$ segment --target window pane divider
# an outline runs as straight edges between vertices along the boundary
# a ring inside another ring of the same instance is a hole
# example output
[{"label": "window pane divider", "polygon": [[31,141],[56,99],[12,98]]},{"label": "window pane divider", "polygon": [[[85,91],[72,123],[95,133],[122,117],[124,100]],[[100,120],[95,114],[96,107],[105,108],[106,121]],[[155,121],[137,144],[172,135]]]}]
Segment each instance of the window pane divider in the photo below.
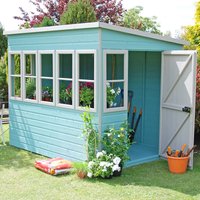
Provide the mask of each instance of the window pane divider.
[{"label": "window pane divider", "polygon": [[70,78],[58,78],[58,80],[62,80],[61,81],[63,80],[64,81],[72,81],[74,79]]},{"label": "window pane divider", "polygon": [[116,83],[117,82],[124,82],[126,80],[122,79],[118,79],[120,80],[106,80],[106,82]]},{"label": "window pane divider", "polygon": [[36,78],[36,76],[31,76],[27,75],[29,76],[23,76],[26,78]]},{"label": "window pane divider", "polygon": [[78,79],[79,82],[89,82],[93,83],[94,81],[95,80],[82,79]]},{"label": "window pane divider", "polygon": [[42,79],[49,79],[53,80],[53,77],[39,77]]}]

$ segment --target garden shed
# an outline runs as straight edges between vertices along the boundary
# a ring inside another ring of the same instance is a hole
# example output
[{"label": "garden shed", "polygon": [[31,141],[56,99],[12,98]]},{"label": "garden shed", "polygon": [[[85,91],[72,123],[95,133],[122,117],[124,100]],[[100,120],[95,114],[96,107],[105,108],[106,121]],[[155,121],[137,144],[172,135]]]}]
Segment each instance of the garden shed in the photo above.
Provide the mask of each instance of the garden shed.
[{"label": "garden shed", "polygon": [[[10,144],[14,146],[50,157],[63,157],[70,160],[85,160],[86,156],[82,134],[83,122],[80,115],[84,110],[84,106],[89,104],[91,112],[94,116],[94,122],[101,135],[108,126],[118,126],[126,120],[129,109],[129,123],[135,106],[137,110],[135,116],[136,120],[140,109],[142,109],[142,116],[139,122],[135,137],[129,153],[131,159],[125,164],[129,166],[158,159],[160,155],[165,156],[167,146],[169,145],[173,148],[180,148],[184,142],[191,148],[193,144],[194,136],[196,52],[192,51],[183,51],[183,47],[187,42],[168,37],[98,22],[92,23],[36,28],[4,32],[8,36],[9,56],[9,82]],[[115,99],[110,98],[108,89],[112,89],[117,94]],[[192,166],[192,156],[189,164]]]}]

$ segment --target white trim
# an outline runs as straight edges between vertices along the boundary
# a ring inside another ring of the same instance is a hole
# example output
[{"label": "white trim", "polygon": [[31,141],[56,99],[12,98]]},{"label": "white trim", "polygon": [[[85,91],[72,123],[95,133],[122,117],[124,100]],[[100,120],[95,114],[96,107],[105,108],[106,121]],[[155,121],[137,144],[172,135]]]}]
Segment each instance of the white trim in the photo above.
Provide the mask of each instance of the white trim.
[{"label": "white trim", "polygon": [[[38,80],[38,101],[40,104],[49,105],[54,105],[55,107],[55,92],[56,88],[55,81],[55,50],[39,50],[38,53],[38,74],[37,72]],[[52,77],[42,77],[41,74],[41,55],[44,54],[51,54],[52,56],[52,63],[53,67],[52,72],[53,72]],[[42,87],[41,89],[42,83],[42,79],[48,79],[53,81],[53,102],[42,101]]]},{"label": "white trim", "polygon": [[[78,110],[84,111],[85,109],[83,107],[79,106],[79,82],[89,82],[94,83],[94,108],[90,108],[91,113],[92,112],[96,112],[96,105],[97,97],[96,99],[97,93],[97,84],[96,80],[97,74],[96,75],[97,58],[97,50],[77,50],[76,53],[76,80],[75,85],[76,83],[75,90],[76,95],[75,98],[75,104],[76,104],[75,108]],[[79,78],[79,55],[82,54],[93,54],[94,56],[94,80],[80,79]]]},{"label": "white trim", "polygon": [[[25,102],[38,103],[38,82],[37,73],[38,69],[37,62],[38,58],[36,57],[38,57],[36,49],[35,51],[26,51],[26,50],[22,52],[23,60],[23,89],[24,87],[23,92],[23,97],[24,97],[23,99]],[[36,99],[30,99],[26,98],[26,78],[34,78],[36,82]],[[35,76],[31,76],[31,75],[26,76],[26,71],[25,66],[26,68],[25,64],[26,65],[25,59],[25,55],[35,55],[35,74],[36,74]]]},{"label": "white trim", "polygon": [[[110,112],[123,111],[127,110],[128,92],[128,51],[126,50],[104,50],[103,55],[103,64],[104,62],[103,71],[103,78],[104,76],[103,83],[103,87],[104,101],[103,100],[104,107],[103,105],[104,111],[105,113]],[[113,80],[107,80],[107,54],[123,54],[124,56],[124,79],[123,79],[117,80],[119,79]],[[107,92],[106,83],[108,82],[114,82],[112,83],[119,82],[123,82],[124,86],[124,98],[123,107],[119,107],[107,108]]]},{"label": "white trim", "polygon": [[[22,78],[23,80],[22,74],[23,76],[23,64],[22,51],[9,51],[8,54],[8,66],[9,82],[9,87],[8,91],[9,99],[22,101],[23,99],[23,82]],[[12,74],[11,71],[12,71],[11,66],[11,56],[16,54],[20,55],[20,74]],[[20,92],[21,96],[20,97],[12,96],[12,77],[19,77],[20,79]]]},{"label": "white trim", "polygon": [[[74,81],[75,83],[74,76],[74,67],[75,69],[74,61],[74,57],[75,51],[73,50],[56,50],[56,106],[66,108],[74,109],[75,100],[74,98],[75,94],[74,96],[75,91],[74,84],[75,86]],[[60,75],[59,68],[60,70],[59,59],[59,55],[62,54],[71,54],[72,56],[72,78],[59,78],[59,73]],[[61,80],[66,81],[71,81],[72,83],[72,105],[59,103],[59,81],[63,81]]]},{"label": "white trim", "polygon": [[77,24],[63,25],[48,27],[37,28],[23,29],[15,31],[4,31],[4,35],[16,35],[20,34],[37,33],[57,31],[70,30],[88,29],[95,28],[101,28],[130,34],[143,37],[159,40],[174,43],[184,45],[189,45],[189,42],[183,40],[171,38],[171,37],[145,32],[138,30],[123,27],[109,24],[101,22],[93,22],[91,23],[85,23]]}]

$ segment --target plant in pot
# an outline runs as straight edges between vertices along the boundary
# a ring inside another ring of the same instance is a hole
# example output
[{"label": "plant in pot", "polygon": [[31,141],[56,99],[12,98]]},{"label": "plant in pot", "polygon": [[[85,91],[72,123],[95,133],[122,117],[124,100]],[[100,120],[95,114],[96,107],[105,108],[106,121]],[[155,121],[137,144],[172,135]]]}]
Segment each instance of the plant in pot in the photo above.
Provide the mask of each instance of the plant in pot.
[{"label": "plant in pot", "polygon": [[[119,165],[121,168],[122,169],[123,166],[125,161],[129,160],[128,151],[130,147],[130,141],[128,137],[128,131],[129,133],[128,125],[127,123],[123,123],[120,127],[119,129],[111,128],[106,129],[102,140],[103,148],[107,153],[112,154],[120,158],[121,160],[119,164]],[[115,172],[114,175],[116,174],[116,176],[121,175],[121,172],[120,170],[120,173]]]},{"label": "plant in pot", "polygon": [[52,99],[53,95],[52,97],[53,93],[52,88],[48,86],[46,86],[42,88],[42,99],[43,101],[47,101],[52,102],[53,98]]},{"label": "plant in pot", "polygon": [[86,106],[90,107],[94,107],[94,84],[92,83],[85,82],[87,83],[82,83],[80,86],[79,98],[80,104],[81,106],[86,107]]},{"label": "plant in pot", "polygon": [[112,178],[114,171],[120,171],[121,168],[120,168],[119,164],[121,160],[120,158],[115,156],[112,154],[107,154],[104,150],[102,151],[97,153],[95,158],[91,161],[88,164],[88,172],[87,176],[90,178],[95,177],[99,177],[103,178],[108,179]]},{"label": "plant in pot", "polygon": [[60,103],[72,105],[72,83],[70,83],[67,87],[67,89],[64,84],[61,86],[60,95]]},{"label": "plant in pot", "polygon": [[34,80],[32,79],[27,79],[26,84],[26,98],[31,99],[35,99],[36,97],[36,92],[35,94],[36,90],[36,85]]},{"label": "plant in pot", "polygon": [[108,84],[107,82],[106,87],[107,85],[107,108],[114,107],[118,106],[117,105],[117,103],[115,103],[116,97],[121,93],[121,89],[119,87],[115,88],[111,87],[109,82]]},{"label": "plant in pot", "polygon": [[74,170],[79,178],[83,179],[84,178],[87,176],[88,168],[88,164],[85,162],[76,162],[72,164],[74,165],[73,166]]}]

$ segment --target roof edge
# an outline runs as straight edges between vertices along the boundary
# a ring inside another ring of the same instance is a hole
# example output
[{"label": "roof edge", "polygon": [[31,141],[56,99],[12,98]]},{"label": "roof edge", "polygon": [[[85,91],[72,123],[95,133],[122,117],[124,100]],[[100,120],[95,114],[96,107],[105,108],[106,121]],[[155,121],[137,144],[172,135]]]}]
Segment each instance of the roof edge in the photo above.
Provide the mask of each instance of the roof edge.
[{"label": "roof edge", "polygon": [[146,37],[158,40],[160,40],[168,42],[175,43],[183,45],[187,45],[191,44],[187,41],[179,39],[176,39],[168,36],[164,36],[157,34],[146,32],[134,29],[118,26],[105,23],[100,22],[100,24],[99,24],[101,28],[112,30],[120,32],[122,32],[135,35],[139,36]]},{"label": "roof edge", "polygon": [[188,42],[184,40],[172,38],[168,36],[164,36],[147,32],[142,31],[134,29],[128,28],[123,27],[109,24],[101,22],[92,22],[88,23],[72,24],[67,25],[63,25],[47,27],[32,28],[28,29],[23,29],[12,31],[4,31],[3,35],[11,35],[26,34],[30,33],[47,32],[57,31],[70,30],[86,29],[95,28],[101,28],[116,31],[125,33],[139,36],[149,38],[158,40],[163,41],[174,43],[182,45],[189,45],[189,42]]}]

